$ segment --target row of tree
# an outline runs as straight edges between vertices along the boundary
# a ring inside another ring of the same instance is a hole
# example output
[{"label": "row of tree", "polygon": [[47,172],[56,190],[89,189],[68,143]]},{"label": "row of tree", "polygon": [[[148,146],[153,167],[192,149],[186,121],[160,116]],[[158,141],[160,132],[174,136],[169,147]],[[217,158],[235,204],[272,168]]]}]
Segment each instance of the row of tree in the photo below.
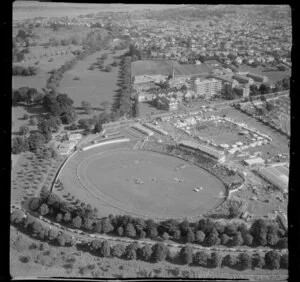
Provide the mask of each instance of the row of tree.
[{"label": "row of tree", "polygon": [[67,212],[65,208],[67,204],[61,200],[54,194],[44,191],[45,195],[34,200],[33,210],[39,210],[41,206],[47,205],[47,212],[42,215],[48,215],[54,220],[58,220],[77,228],[81,228],[90,232],[103,233],[107,233],[134,238],[147,238],[158,240],[167,240],[171,238],[175,241],[182,243],[195,243],[207,246],[219,245],[234,246],[248,245],[249,246],[267,246],[285,248],[287,247],[287,234],[283,229],[279,228],[277,224],[267,224],[264,220],[260,219],[255,221],[250,228],[243,224],[235,224],[231,223],[226,225],[220,223],[209,219],[202,219],[195,223],[188,222],[187,220],[179,221],[171,219],[157,223],[150,219],[146,220],[125,215],[111,216],[98,219],[92,208],[84,205],[85,211],[80,208],[69,206]]},{"label": "row of tree", "polygon": [[[114,257],[123,258],[129,260],[137,260],[157,262],[167,260],[174,263],[178,257],[182,263],[190,265],[206,267],[222,267],[226,266],[232,268],[237,267],[243,270],[253,268],[260,268],[264,266],[270,269],[288,268],[288,254],[281,255],[277,252],[272,250],[266,253],[264,257],[257,253],[251,256],[246,253],[241,253],[237,256],[229,254],[223,257],[217,252],[208,253],[203,251],[194,252],[192,247],[188,245],[182,247],[180,251],[174,256],[166,245],[162,243],[157,243],[153,245],[149,245],[141,246],[137,241],[126,246],[120,243],[113,246],[106,240],[102,241],[96,239],[89,242],[78,243],[82,247],[88,247],[91,254],[102,257]],[[28,230],[35,238],[62,246],[72,246],[77,243],[74,237],[62,231],[58,232],[57,230],[48,228],[41,223],[34,217],[30,215],[25,216],[24,212],[18,210],[11,213],[11,223]]]},{"label": "row of tree", "polygon": [[121,83],[119,91],[120,92],[115,103],[115,110],[113,113],[113,119],[116,120],[121,117],[125,116],[128,118],[130,118],[134,116],[133,109],[134,111],[134,104],[132,100],[133,99],[131,95],[132,94],[131,75],[131,57],[127,56],[126,56],[124,57],[123,57],[120,63],[120,75]]},{"label": "row of tree", "polygon": [[12,74],[14,76],[32,76],[36,75],[38,70],[37,68],[33,66],[29,66],[27,67],[15,65],[14,67],[13,65]]}]

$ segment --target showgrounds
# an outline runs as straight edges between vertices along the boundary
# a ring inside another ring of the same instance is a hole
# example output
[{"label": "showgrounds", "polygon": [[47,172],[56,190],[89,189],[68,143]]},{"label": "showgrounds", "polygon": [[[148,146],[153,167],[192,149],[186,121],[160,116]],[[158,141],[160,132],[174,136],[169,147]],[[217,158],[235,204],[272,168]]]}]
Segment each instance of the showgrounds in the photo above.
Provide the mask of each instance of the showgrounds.
[{"label": "showgrounds", "polygon": [[[207,171],[191,163],[175,157],[155,152],[133,149],[134,145],[132,142],[120,142],[78,151],[70,157],[66,164],[59,173],[59,179],[64,185],[64,192],[68,192],[76,198],[97,208],[100,216],[107,216],[111,214],[126,214],[159,220],[170,218],[179,219],[196,217],[216,208],[226,200],[226,189],[222,181]],[[200,192],[195,192],[194,188],[199,188]],[[55,190],[55,193],[62,193]]]}]

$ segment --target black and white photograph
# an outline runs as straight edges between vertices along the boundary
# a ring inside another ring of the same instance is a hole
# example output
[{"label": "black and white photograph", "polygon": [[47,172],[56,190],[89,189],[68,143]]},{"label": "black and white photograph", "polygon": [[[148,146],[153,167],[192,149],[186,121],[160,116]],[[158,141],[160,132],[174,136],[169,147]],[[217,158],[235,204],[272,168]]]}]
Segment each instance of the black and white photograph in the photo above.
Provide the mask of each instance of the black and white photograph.
[{"label": "black and white photograph", "polygon": [[12,72],[11,135],[10,220],[9,225],[9,272],[12,279],[112,279],[171,280],[236,279],[252,281],[287,281],[289,277],[288,218],[290,162],[292,59],[292,7],[286,4],[173,4],[79,3],[36,1],[14,1],[12,5]]}]

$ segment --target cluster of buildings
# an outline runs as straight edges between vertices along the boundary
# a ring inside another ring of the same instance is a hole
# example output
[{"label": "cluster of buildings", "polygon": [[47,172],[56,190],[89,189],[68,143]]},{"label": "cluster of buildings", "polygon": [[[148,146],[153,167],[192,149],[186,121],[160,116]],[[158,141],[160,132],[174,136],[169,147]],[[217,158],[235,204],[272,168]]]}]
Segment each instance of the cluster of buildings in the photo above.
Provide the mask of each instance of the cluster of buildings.
[{"label": "cluster of buildings", "polygon": [[[169,75],[159,74],[159,69],[157,70],[157,74],[141,74],[134,77],[133,82],[133,88],[137,91],[140,102],[148,101],[152,100],[157,108],[169,111],[177,110],[179,105],[183,102],[195,98],[200,98],[209,99],[222,96],[225,85],[229,85],[232,90],[240,97],[245,98],[249,97],[250,93],[250,86],[254,84],[258,86],[263,83],[268,83],[268,77],[250,72],[233,72],[223,68],[213,70],[209,69],[201,74],[191,75],[175,75],[173,68]],[[149,91],[150,85],[154,86],[164,82],[168,82],[169,89],[164,89],[157,90],[157,87],[154,92]],[[182,86],[186,86],[184,90],[182,90]],[[275,86],[270,83],[271,88]]]}]

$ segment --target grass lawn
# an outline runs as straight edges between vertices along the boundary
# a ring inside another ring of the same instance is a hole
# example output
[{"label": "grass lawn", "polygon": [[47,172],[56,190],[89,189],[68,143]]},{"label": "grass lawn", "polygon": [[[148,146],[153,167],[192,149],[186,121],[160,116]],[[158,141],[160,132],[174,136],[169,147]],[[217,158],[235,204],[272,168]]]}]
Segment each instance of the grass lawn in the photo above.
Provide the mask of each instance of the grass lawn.
[{"label": "grass lawn", "polygon": [[[63,170],[60,177],[66,188],[71,185],[68,189],[80,199],[87,196],[89,202],[93,203],[92,205],[98,208],[101,215],[101,200],[112,204],[115,208],[115,214],[118,209],[146,216],[163,217],[185,217],[196,215],[206,210],[213,208],[222,202],[224,190],[223,184],[216,178],[207,172],[197,167],[179,159],[155,153],[123,149],[104,152],[105,147],[102,152],[98,149],[93,149],[89,151],[79,153]],[[74,176],[74,170],[80,178],[80,181],[85,188],[81,187],[79,181],[76,187],[67,180]],[[193,189],[199,186],[203,186],[203,190],[194,193]],[[86,188],[91,192],[88,194],[84,189]],[[99,196],[99,200],[94,198]]]},{"label": "grass lawn", "polygon": [[[79,61],[73,69],[65,73],[63,78],[58,89],[58,92],[64,93],[68,94],[70,98],[74,100],[74,106],[80,106],[82,101],[85,100],[91,103],[93,107],[99,107],[100,102],[105,101],[112,103],[114,98],[115,92],[118,88],[117,83],[118,81],[119,67],[113,67],[112,72],[107,72],[101,71],[97,69],[92,70],[88,70],[92,63],[96,63],[97,59],[103,54],[107,52],[103,51],[100,51],[88,56],[84,61]],[[108,54],[108,58],[104,65],[111,63],[113,59],[111,58],[114,56],[119,56],[127,51],[123,50],[118,52],[114,55],[112,54]],[[75,75],[81,79],[77,80],[74,80]]]}]

